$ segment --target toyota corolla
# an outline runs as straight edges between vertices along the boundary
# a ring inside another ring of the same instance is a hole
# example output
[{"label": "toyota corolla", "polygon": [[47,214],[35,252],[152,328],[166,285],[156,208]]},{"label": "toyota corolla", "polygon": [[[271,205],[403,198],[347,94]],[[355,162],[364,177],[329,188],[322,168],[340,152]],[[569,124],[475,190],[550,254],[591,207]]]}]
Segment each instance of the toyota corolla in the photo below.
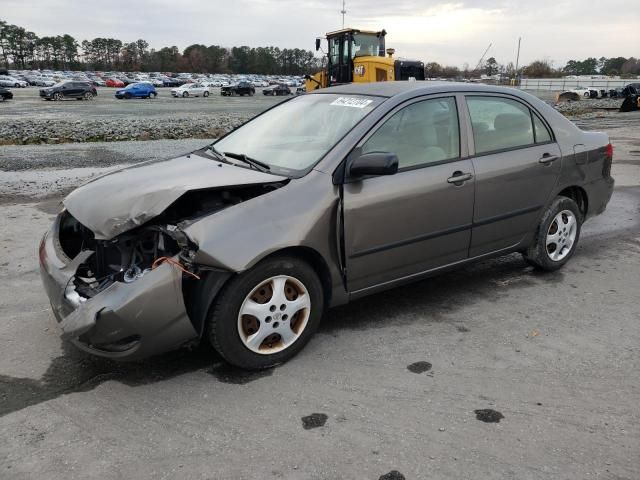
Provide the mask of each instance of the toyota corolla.
[{"label": "toyota corolla", "polygon": [[279,104],[205,148],[179,158],[144,163],[107,174],[72,192],[39,247],[43,282],[63,334],[85,351],[116,359],[136,359],[206,340],[230,363],[248,369],[266,368],[284,362],[301,350],[317,328],[326,309],[480,259],[519,252],[535,267],[549,271],[561,268],[575,252],[583,221],[604,211],[614,188],[611,176],[612,146],[604,133],[584,132],[536,97],[514,89],[466,84],[427,82],[387,82],[326,88]]}]

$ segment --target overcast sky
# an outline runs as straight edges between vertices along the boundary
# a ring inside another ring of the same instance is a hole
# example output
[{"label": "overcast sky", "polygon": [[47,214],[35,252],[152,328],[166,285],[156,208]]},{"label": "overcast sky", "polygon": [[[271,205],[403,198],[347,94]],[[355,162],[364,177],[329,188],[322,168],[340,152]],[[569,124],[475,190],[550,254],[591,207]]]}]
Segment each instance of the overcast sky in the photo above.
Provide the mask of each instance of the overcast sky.
[{"label": "overcast sky", "polygon": [[[466,62],[473,68],[488,45],[493,44],[487,56],[493,56],[501,63],[515,62],[518,37],[522,36],[521,65],[537,59],[547,59],[560,66],[570,59],[583,59],[587,57],[640,56],[640,20],[637,0],[492,0],[449,1],[377,0],[347,0],[346,26],[387,30],[387,47],[395,47],[398,56],[461,66]],[[68,33],[80,40],[102,37],[116,37],[126,42],[144,38],[154,48],[175,45],[182,49],[194,43],[234,46],[239,45],[293,47],[313,49],[315,37],[341,27],[341,0],[30,0],[2,0],[2,19],[33,31],[40,36]]]}]

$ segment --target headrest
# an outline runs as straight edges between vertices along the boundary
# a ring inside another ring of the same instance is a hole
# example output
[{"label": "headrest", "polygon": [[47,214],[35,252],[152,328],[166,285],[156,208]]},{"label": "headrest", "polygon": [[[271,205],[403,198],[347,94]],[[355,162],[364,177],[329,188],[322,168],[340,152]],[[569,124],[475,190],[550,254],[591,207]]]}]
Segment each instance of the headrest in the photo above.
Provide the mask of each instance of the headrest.
[{"label": "headrest", "polygon": [[531,127],[531,118],[521,114],[516,114],[506,113],[497,115],[494,121],[494,130],[507,130],[520,129],[528,131]]}]

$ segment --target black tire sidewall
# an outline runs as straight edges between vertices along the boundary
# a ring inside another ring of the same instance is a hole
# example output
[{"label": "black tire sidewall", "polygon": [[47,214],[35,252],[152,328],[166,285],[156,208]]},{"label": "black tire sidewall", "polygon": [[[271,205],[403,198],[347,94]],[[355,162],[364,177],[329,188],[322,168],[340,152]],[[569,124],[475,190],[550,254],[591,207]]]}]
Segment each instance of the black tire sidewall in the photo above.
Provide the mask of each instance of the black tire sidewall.
[{"label": "black tire sidewall", "polygon": [[[291,257],[274,257],[263,261],[250,270],[234,277],[223,289],[214,302],[209,312],[207,326],[208,338],[213,346],[227,362],[240,368],[256,370],[272,367],[288,360],[294,356],[304,347],[318,327],[324,311],[324,296],[321,282],[313,268],[299,259]],[[309,294],[312,307],[306,328],[296,342],[286,349],[277,353],[266,355],[254,353],[245,346],[239,336],[237,324],[239,310],[246,296],[258,285],[265,280],[278,275],[288,275],[301,281]]]},{"label": "black tire sidewall", "polygon": [[[568,197],[560,196],[556,198],[545,212],[539,224],[533,245],[526,252],[525,257],[531,264],[543,270],[550,271],[556,271],[569,261],[576,251],[580,238],[583,219],[579,208],[575,201]],[[563,210],[569,210],[574,214],[577,223],[576,230],[576,236],[570,251],[562,260],[556,261],[552,260],[547,253],[546,248],[546,239],[548,230],[556,215]]]}]

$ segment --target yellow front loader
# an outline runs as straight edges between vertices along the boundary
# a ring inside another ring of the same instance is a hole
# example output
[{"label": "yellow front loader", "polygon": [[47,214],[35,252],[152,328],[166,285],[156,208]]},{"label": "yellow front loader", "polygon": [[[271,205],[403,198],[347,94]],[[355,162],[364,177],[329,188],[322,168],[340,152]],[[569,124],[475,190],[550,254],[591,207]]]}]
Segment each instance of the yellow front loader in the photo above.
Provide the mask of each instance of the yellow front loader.
[{"label": "yellow front loader", "polygon": [[[376,32],[349,28],[327,33],[328,51],[322,70],[314,75],[305,77],[306,90],[309,91],[334,85],[350,83],[363,83],[411,79],[424,80],[424,62],[405,60],[397,60],[393,58],[394,49],[385,49],[385,42],[386,30]],[[321,39],[317,38],[316,43],[316,50],[320,49]]]}]

